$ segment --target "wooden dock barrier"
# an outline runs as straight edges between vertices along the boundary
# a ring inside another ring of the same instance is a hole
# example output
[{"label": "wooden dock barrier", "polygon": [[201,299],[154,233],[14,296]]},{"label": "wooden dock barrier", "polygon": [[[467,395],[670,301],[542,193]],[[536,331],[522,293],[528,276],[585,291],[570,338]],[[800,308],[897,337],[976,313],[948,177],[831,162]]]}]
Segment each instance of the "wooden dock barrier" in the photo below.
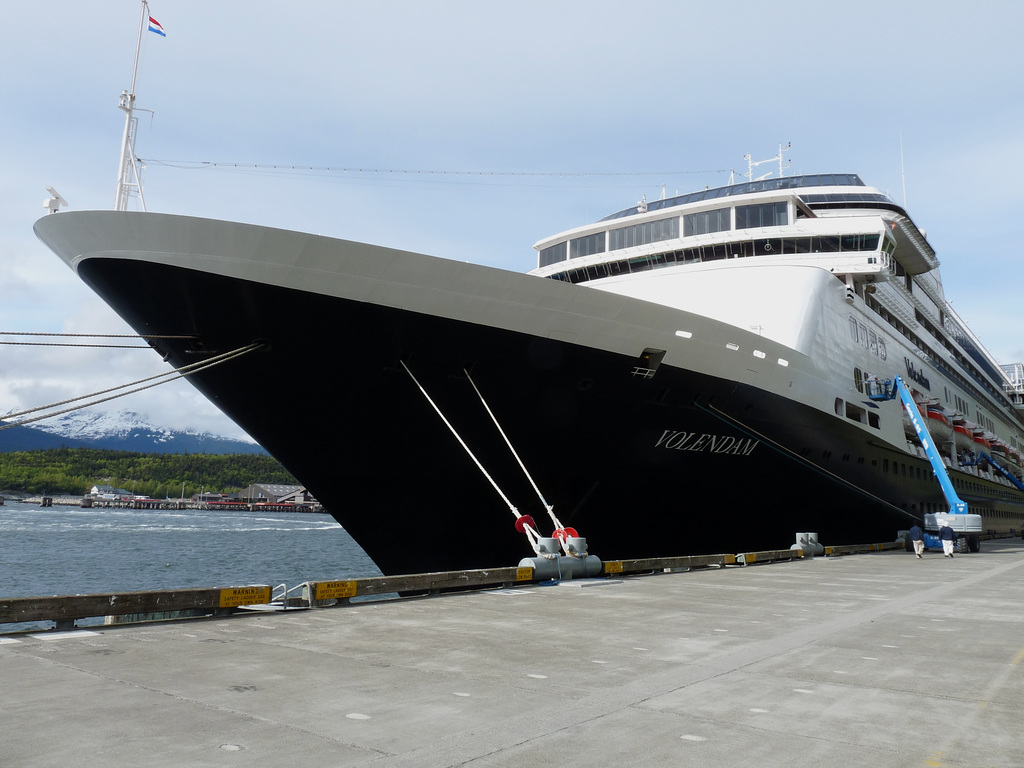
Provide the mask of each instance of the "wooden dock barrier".
[{"label": "wooden dock barrier", "polygon": [[306,604],[313,606],[324,606],[347,602],[353,597],[395,594],[435,594],[444,591],[453,591],[513,585],[517,583],[533,581],[533,568],[506,567],[502,568],[360,578],[349,580],[308,582],[308,594],[304,595]]},{"label": "wooden dock barrier", "polygon": [[828,546],[824,548],[824,556],[829,557],[838,556],[846,554],[858,554],[882,551],[906,549],[903,541],[890,542],[875,544],[846,545],[842,546]]},{"label": "wooden dock barrier", "polygon": [[738,564],[746,565],[761,564],[789,561],[801,559],[805,556],[802,549],[787,549],[783,550],[771,550],[736,554]]},{"label": "wooden dock barrier", "polygon": [[678,572],[696,568],[719,567],[735,564],[737,556],[729,554],[715,554],[711,555],[684,556],[607,561],[603,562],[603,575],[624,575],[642,573],[665,572]]},{"label": "wooden dock barrier", "polygon": [[[514,586],[537,581],[532,568],[505,567],[499,568],[373,577],[328,581],[309,581],[275,595],[272,587],[264,585],[202,589],[190,589],[61,596],[0,598],[0,634],[4,625],[46,621],[54,621],[57,629],[73,629],[76,620],[106,617],[109,623],[231,615],[247,607],[272,605],[276,609],[324,607],[347,604],[352,598],[396,595],[427,595],[445,592]],[[795,561],[806,557],[800,548],[754,552],[603,561],[601,574],[606,577],[624,576],[632,574],[670,573],[714,567],[741,566]],[[825,547],[824,556],[829,557],[899,550],[905,548],[902,541],[882,543]],[[982,538],[1006,538],[1002,534]],[[290,596],[301,589],[301,596]]]},{"label": "wooden dock barrier", "polygon": [[228,613],[239,606],[270,603],[272,587],[265,585],[204,589],[187,589],[172,591],[146,591],[119,593],[0,599],[0,624],[45,621],[55,621],[58,629],[71,628],[78,619],[132,615],[170,614],[178,611],[201,612],[212,615]]}]

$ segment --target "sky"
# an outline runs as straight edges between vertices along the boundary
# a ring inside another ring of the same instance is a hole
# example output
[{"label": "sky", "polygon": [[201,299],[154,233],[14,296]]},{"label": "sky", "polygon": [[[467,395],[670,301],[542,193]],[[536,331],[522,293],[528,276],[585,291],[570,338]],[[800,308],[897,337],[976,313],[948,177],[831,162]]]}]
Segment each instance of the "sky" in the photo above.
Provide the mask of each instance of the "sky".
[{"label": "sky", "polygon": [[[947,299],[1000,363],[1024,361],[1021,242],[1016,230],[1024,205],[1020,166],[1024,151],[1024,50],[1019,43],[1024,7],[1018,0],[805,2],[651,0],[641,4],[588,0],[300,2],[273,0],[152,0],[148,13],[162,25],[166,38],[144,31],[136,86],[144,191],[147,210],[249,222],[334,236],[525,272],[535,266],[533,243],[638,202],[728,183],[731,168],[740,182],[748,161],[772,158],[787,144],[785,173],[854,173],[905,206],[939,255]],[[118,95],[130,86],[142,4],[135,0],[6,3],[0,25],[0,333],[130,333],[130,329],[33,236],[50,185],[76,210],[113,207],[124,118]],[[168,370],[152,351],[0,345],[0,415],[80,396]],[[159,425],[238,437],[242,432],[181,380],[96,407],[138,412]],[[759,175],[778,167],[767,162],[754,170]]]}]

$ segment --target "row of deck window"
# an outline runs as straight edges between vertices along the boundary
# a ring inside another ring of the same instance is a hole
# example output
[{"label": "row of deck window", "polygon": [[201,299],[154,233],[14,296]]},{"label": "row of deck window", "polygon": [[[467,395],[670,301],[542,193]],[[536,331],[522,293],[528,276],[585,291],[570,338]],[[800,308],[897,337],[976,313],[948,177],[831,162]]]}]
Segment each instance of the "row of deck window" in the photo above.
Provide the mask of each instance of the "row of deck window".
[{"label": "row of deck window", "polygon": [[[571,239],[541,250],[539,254],[539,268],[563,261],[636,246],[678,238],[680,217],[672,217],[617,228]],[[784,201],[723,208],[682,215],[684,237],[723,231],[783,226],[789,223],[788,204]],[[735,210],[735,227],[731,220]]]},{"label": "row of deck window", "polygon": [[680,264],[767,255],[849,252],[871,252],[877,249],[880,235],[876,234],[821,237],[769,238],[721,244],[712,244],[584,266],[572,267],[547,277],[571,283],[579,283],[611,276],[640,272]]}]

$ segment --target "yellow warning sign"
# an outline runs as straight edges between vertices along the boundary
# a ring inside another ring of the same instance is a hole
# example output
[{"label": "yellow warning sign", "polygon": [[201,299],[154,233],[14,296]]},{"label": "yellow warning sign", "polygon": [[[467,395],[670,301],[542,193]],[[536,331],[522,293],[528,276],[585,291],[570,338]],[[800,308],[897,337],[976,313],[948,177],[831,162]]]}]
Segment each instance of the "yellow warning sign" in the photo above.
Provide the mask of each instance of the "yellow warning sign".
[{"label": "yellow warning sign", "polygon": [[357,593],[357,581],[352,580],[348,581],[318,582],[315,586],[314,600],[344,599],[354,597]]},{"label": "yellow warning sign", "polygon": [[621,573],[623,570],[623,565],[621,561],[605,561],[604,564],[604,573]]},{"label": "yellow warning sign", "polygon": [[524,567],[522,568],[517,568],[516,575],[516,581],[528,581],[533,579],[533,567]]},{"label": "yellow warning sign", "polygon": [[253,586],[247,587],[228,588],[220,590],[219,607],[236,607],[244,605],[266,604],[270,602],[271,596],[271,586]]}]

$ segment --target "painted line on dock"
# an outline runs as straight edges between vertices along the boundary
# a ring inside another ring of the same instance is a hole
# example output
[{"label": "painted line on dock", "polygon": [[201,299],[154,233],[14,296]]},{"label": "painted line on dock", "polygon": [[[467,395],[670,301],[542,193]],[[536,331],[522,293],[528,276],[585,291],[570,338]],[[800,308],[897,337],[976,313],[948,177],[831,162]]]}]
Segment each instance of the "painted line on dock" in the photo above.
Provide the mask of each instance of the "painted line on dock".
[{"label": "painted line on dock", "polygon": [[47,641],[71,639],[80,639],[90,636],[98,636],[100,633],[94,631],[82,629],[62,631],[51,631],[44,633],[37,633],[27,635],[32,638]]}]

